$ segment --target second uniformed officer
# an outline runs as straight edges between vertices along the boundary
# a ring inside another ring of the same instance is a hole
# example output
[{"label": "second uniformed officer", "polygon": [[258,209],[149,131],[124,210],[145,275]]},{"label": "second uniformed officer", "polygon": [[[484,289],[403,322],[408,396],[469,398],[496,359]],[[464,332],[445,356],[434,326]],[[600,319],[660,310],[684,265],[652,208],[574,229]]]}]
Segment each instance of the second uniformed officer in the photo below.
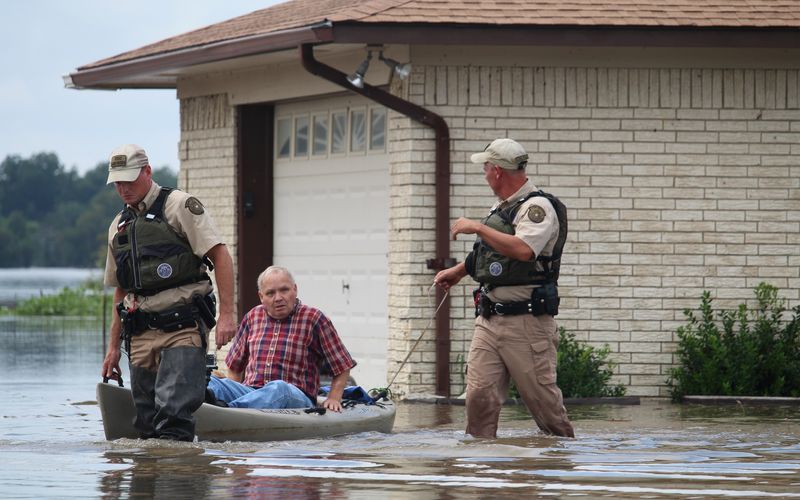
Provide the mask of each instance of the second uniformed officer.
[{"label": "second uniformed officer", "polygon": [[471,162],[482,164],[486,181],[499,199],[482,222],[459,217],[450,230],[453,238],[460,234],[475,234],[477,238],[472,251],[462,263],[438,273],[433,282],[447,290],[468,274],[480,284],[475,293],[477,317],[467,365],[467,433],[479,437],[496,437],[501,404],[506,400],[510,377],[514,381],[524,402],[541,430],[549,434],[573,437],[574,431],[563,405],[562,394],[556,383],[556,354],[558,335],[555,319],[558,307],[557,282],[561,255],[567,232],[566,207],[554,197],[537,189],[526,177],[527,153],[516,141],[505,138],[493,141],[483,152],[472,155]]},{"label": "second uniformed officer", "polygon": [[[110,157],[107,183],[113,183],[125,206],[109,226],[109,244],[104,280],[106,285],[114,287],[115,312],[112,316],[110,345],[102,366],[102,377],[115,378],[119,375],[120,347],[124,338],[130,363],[131,387],[137,413],[135,425],[141,437],[191,441],[194,437],[194,412],[204,401],[206,385],[206,355],[208,330],[216,324],[216,344],[221,347],[231,339],[236,329],[233,308],[233,272],[232,259],[211,218],[200,201],[186,192],[158,186],[152,179],[152,170],[144,150],[132,143],[115,148]],[[219,320],[215,320],[216,304],[212,282],[206,271],[213,268],[219,296]]]}]

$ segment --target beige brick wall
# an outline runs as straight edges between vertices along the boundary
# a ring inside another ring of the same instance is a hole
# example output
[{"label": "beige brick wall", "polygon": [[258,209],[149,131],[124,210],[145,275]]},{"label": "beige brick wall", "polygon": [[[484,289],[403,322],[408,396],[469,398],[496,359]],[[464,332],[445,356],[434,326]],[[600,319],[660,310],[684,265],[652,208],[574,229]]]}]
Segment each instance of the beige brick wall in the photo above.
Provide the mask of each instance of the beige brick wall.
[{"label": "beige brick wall", "polygon": [[[626,384],[630,395],[666,396],[666,376],[674,360],[675,329],[684,323],[683,309],[697,307],[703,290],[710,290],[717,308],[729,308],[753,298],[752,289],[762,280],[776,285],[792,307],[800,302],[800,73],[795,69],[687,69],[449,66],[417,66],[408,84],[395,92],[442,115],[450,125],[452,142],[451,216],[483,217],[493,200],[479,167],[469,164],[468,158],[494,138],[507,136],[519,140],[531,154],[529,173],[535,184],[559,196],[569,206],[570,232],[561,279],[562,305],[559,324],[596,347],[608,344],[618,364],[614,380]],[[425,268],[425,260],[434,256],[433,132],[394,113],[390,122],[392,165],[389,299],[391,376],[428,323],[435,306],[428,292],[434,273]],[[472,334],[471,281],[467,280],[452,293],[452,393],[463,391],[463,360]],[[434,330],[430,327],[393,387],[400,393],[434,392]],[[462,261],[472,243],[462,236],[452,244],[452,256]]]},{"label": "beige brick wall", "polygon": [[[212,216],[235,262],[236,258],[236,177],[235,166],[236,151],[235,108],[229,105],[226,93],[214,95],[181,99],[180,110],[181,138],[179,144],[179,156],[181,164],[178,177],[178,187],[194,195],[201,201]],[[214,338],[211,334],[211,342],[213,350]]]}]

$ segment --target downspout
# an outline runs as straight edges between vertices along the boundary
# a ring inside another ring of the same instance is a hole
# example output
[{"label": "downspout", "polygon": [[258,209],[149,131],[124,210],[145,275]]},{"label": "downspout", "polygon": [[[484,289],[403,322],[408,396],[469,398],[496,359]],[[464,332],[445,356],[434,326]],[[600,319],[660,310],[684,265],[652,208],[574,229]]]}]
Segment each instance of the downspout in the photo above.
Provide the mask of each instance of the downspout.
[{"label": "downspout", "polygon": [[[449,218],[450,204],[449,190],[450,186],[450,144],[449,127],[441,116],[374,86],[364,83],[363,88],[357,88],[349,83],[346,74],[315,59],[312,44],[301,44],[300,48],[303,67],[310,73],[329,81],[348,90],[362,95],[433,129],[435,134],[435,259],[427,259],[427,267],[437,271],[455,264],[455,260],[449,257],[450,245]],[[450,300],[438,286],[436,292],[436,304],[443,302],[436,319],[436,395],[450,397],[449,359],[450,355]]]}]

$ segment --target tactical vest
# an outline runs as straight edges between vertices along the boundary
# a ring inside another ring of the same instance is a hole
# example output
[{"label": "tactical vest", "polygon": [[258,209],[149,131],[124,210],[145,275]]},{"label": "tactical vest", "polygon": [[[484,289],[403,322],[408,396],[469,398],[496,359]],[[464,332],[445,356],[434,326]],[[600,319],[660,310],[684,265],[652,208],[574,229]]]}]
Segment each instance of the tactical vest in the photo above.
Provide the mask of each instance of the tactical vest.
[{"label": "tactical vest", "polygon": [[117,266],[116,275],[119,286],[127,292],[147,296],[172,288],[205,280],[210,280],[203,267],[204,261],[194,254],[188,241],[177,233],[164,219],[163,207],[173,188],[162,187],[157,198],[144,216],[139,216],[128,206],[123,209],[115,236],[112,241],[112,252]]},{"label": "tactical vest", "polygon": [[559,233],[551,255],[547,256],[537,255],[535,261],[521,261],[502,255],[478,237],[466,262],[467,270],[471,277],[480,283],[490,286],[537,285],[557,282],[559,276],[561,256],[567,235],[567,208],[557,197],[539,190],[530,193],[501,210],[499,206],[489,213],[482,223],[500,232],[512,235],[516,233],[512,222],[516,214],[522,204],[532,197],[539,196],[547,198],[554,207],[559,223]]}]

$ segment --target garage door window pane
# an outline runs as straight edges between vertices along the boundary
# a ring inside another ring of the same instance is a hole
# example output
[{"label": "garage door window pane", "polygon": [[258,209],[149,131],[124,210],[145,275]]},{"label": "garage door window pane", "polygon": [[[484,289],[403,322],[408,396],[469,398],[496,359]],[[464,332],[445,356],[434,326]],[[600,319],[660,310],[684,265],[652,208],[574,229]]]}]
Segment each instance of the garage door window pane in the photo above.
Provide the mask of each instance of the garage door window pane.
[{"label": "garage door window pane", "polygon": [[347,116],[345,112],[335,112],[331,114],[332,119],[331,152],[334,154],[342,154],[346,152],[347,138]]},{"label": "garage door window pane", "polygon": [[313,146],[312,153],[315,155],[323,155],[327,153],[328,143],[328,117],[325,115],[317,115],[313,117]]},{"label": "garage door window pane", "polygon": [[277,121],[276,143],[277,158],[288,158],[291,154],[291,119],[287,118],[282,118]]},{"label": "garage door window pane", "polygon": [[385,148],[386,132],[386,108],[373,108],[370,112],[370,150],[382,150]]},{"label": "garage door window pane", "polygon": [[350,152],[363,152],[366,148],[366,113],[362,110],[351,112],[351,120],[350,127],[351,131]]},{"label": "garage door window pane", "polygon": [[307,156],[308,152],[309,124],[309,119],[306,117],[298,117],[295,121],[295,156]]}]

